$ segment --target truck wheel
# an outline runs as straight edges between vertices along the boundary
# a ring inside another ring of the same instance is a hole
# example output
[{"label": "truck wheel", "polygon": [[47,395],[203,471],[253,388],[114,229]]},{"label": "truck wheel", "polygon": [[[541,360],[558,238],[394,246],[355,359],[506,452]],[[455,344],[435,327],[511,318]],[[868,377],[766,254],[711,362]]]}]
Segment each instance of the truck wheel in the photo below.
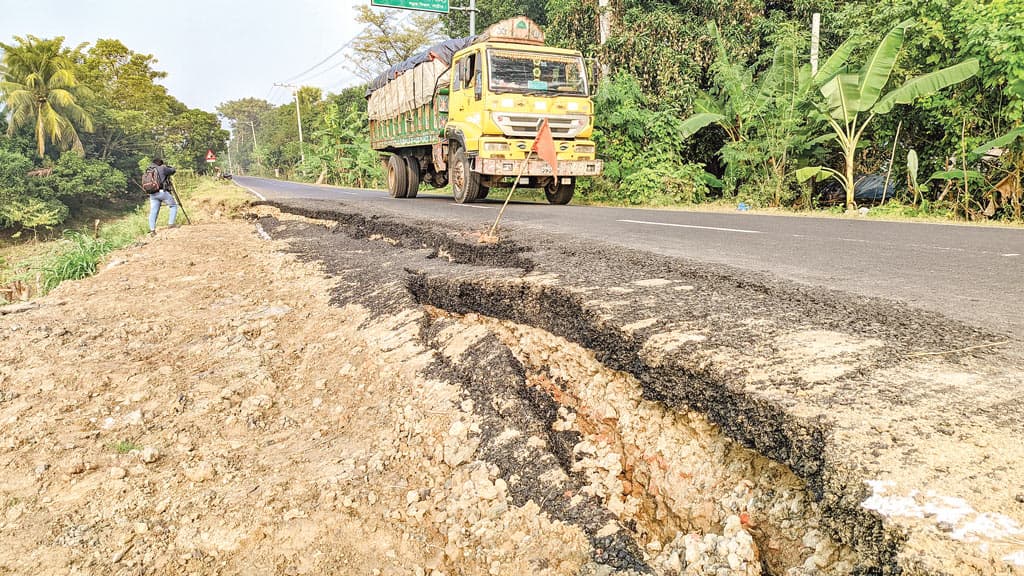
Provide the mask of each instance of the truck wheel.
[{"label": "truck wheel", "polygon": [[450,154],[449,169],[450,181],[454,198],[457,203],[471,203],[477,201],[480,187],[480,174],[472,172],[469,159],[464,149],[456,144]]},{"label": "truck wheel", "polygon": [[407,165],[403,157],[397,154],[393,154],[388,160],[387,169],[387,179],[388,191],[390,195],[395,198],[402,198],[406,197],[407,189]]},{"label": "truck wheel", "polygon": [[407,174],[406,198],[416,198],[420,184],[420,165],[418,159],[410,156],[406,158]]},{"label": "truck wheel", "polygon": [[546,183],[544,189],[547,200],[550,204],[561,205],[565,205],[569,203],[573,197],[575,190],[576,178],[571,178],[569,184],[560,184],[561,178],[553,178]]}]

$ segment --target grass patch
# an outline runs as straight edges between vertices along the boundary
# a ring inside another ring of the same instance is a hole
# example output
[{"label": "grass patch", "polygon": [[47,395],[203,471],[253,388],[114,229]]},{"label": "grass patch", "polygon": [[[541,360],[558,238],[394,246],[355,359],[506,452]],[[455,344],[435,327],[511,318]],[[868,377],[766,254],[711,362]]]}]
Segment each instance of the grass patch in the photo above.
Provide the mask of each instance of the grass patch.
[{"label": "grass patch", "polygon": [[126,454],[134,450],[141,450],[142,446],[138,445],[133,442],[129,440],[122,440],[111,445],[111,449],[120,454]]},{"label": "grass patch", "polygon": [[[149,204],[145,196],[140,194],[137,207],[125,216],[123,207],[108,219],[97,218],[89,225],[74,229],[67,229],[55,240],[43,241],[33,238],[17,242],[10,238],[0,249],[0,290],[6,286],[19,287],[20,295],[44,295],[66,280],[82,279],[96,273],[102,261],[108,254],[131,244],[147,233]],[[249,202],[247,194],[239,188],[227,182],[204,178],[193,177],[176,181],[183,210],[179,210],[178,223],[184,223],[186,211],[195,223],[225,215],[233,215],[241,211]],[[162,207],[157,227],[166,226],[169,211]],[[13,291],[0,291],[0,304],[4,302]]]}]

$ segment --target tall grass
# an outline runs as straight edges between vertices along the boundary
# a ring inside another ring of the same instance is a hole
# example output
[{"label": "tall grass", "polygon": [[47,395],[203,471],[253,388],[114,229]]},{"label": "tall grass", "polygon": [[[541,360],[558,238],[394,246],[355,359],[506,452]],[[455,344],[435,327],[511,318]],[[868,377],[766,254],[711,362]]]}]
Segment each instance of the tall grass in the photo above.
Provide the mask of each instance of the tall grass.
[{"label": "tall grass", "polygon": [[95,274],[100,262],[106,255],[131,243],[148,231],[147,214],[145,207],[141,207],[132,214],[105,225],[92,233],[76,230],[66,230],[60,243],[60,248],[50,254],[35,266],[39,273],[40,290],[45,294],[57,287],[62,281],[82,279]]},{"label": "tall grass", "polygon": [[[148,232],[149,202],[143,202],[134,212],[97,227],[64,231],[61,237],[45,254],[28,258],[12,264],[0,261],[0,287],[6,282],[19,282],[29,286],[29,294],[39,295],[48,293],[64,281],[82,279],[96,273],[102,261],[109,253],[130,245]],[[206,209],[234,213],[249,202],[247,196],[234,185],[196,176],[189,171],[180,171],[175,176],[175,182],[181,198],[191,207],[191,200],[196,194],[201,197]],[[168,215],[168,209],[161,208],[159,226],[165,226]],[[179,220],[184,219],[184,214],[179,210]],[[5,301],[0,293],[0,305]],[[198,216],[190,211],[193,217]]]}]

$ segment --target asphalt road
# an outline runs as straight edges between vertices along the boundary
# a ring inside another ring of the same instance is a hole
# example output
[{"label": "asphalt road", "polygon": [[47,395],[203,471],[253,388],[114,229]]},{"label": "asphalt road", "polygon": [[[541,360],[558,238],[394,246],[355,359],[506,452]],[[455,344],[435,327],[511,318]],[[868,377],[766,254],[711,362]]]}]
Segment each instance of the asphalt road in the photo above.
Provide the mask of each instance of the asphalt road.
[{"label": "asphalt road", "polygon": [[[512,203],[503,217],[503,226],[525,229],[535,228],[564,235],[566,242],[597,241],[679,258],[716,263],[767,273],[797,282],[859,294],[896,300],[1020,339],[1024,337],[1024,228],[885,222],[866,220],[756,215],[747,213],[724,213]],[[480,204],[456,205],[451,197],[421,192],[417,199],[392,199],[383,191],[336,188],[237,176],[235,181],[266,199],[286,203],[290,199],[326,199],[352,206],[363,205],[401,217],[415,217],[447,222],[472,229],[486,230],[495,218],[502,203],[492,198]]]}]

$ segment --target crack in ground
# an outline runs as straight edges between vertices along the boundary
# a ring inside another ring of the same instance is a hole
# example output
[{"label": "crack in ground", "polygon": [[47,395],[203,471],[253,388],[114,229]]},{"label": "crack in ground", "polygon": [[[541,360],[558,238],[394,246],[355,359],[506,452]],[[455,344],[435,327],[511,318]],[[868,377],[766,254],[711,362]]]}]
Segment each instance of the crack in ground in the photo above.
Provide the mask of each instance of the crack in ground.
[{"label": "crack in ground", "polygon": [[[558,403],[541,389],[529,385],[523,367],[507,348],[494,335],[488,335],[465,351],[456,363],[440,357],[429,376],[459,382],[465,393],[474,403],[474,412],[493,425],[482,427],[477,457],[497,466],[507,483],[514,503],[521,507],[532,499],[553,518],[581,527],[591,542],[594,561],[618,569],[648,574],[653,573],[630,534],[596,496],[577,497],[584,485],[578,474],[572,472],[572,447],[578,439],[578,433],[553,431],[552,426],[557,417]],[[444,347],[436,341],[437,335],[454,322],[442,319],[428,322],[422,337],[436,349]]]}]

